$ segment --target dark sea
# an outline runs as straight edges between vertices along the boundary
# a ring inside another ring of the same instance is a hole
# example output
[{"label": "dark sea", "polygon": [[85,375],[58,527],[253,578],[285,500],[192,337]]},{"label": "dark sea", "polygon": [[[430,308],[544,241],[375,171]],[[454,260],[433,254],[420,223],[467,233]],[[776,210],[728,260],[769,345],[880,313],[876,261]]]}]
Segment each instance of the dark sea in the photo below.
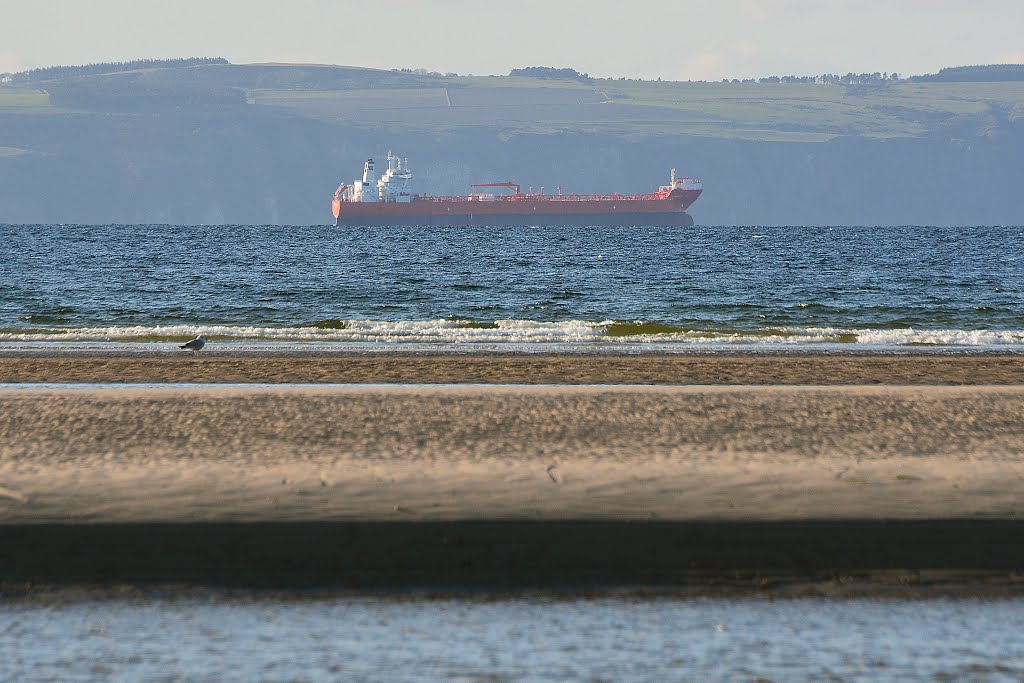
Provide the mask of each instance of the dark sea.
[{"label": "dark sea", "polygon": [[652,227],[341,228],[320,226],[0,225],[0,348],[28,347],[166,346],[201,332],[217,347],[292,347],[419,348],[426,347],[560,349],[833,348],[917,348],[1024,349],[1024,227],[833,226],[656,228]]}]

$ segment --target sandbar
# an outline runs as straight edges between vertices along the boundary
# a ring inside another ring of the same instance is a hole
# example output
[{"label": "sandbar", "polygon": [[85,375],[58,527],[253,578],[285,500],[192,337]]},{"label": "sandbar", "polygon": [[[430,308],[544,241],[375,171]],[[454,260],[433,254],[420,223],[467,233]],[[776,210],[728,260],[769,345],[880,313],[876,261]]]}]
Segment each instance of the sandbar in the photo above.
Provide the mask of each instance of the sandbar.
[{"label": "sandbar", "polygon": [[1024,523],[1019,518],[1024,488],[1024,386],[778,386],[506,385],[224,387],[1,389],[0,400],[0,574],[6,582],[176,581],[287,585],[501,584],[606,583],[763,589],[770,586],[921,585],[1024,590]]}]

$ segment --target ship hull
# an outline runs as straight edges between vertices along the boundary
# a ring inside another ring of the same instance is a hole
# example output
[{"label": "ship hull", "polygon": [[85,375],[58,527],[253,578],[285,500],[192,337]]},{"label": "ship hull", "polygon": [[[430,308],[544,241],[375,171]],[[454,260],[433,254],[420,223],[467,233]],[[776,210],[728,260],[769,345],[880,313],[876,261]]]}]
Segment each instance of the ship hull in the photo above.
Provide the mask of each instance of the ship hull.
[{"label": "ship hull", "polygon": [[332,207],[337,225],[368,226],[408,225],[439,226],[563,225],[568,226],[641,225],[690,227],[695,223],[686,210],[702,192],[698,190],[676,190],[665,194],[630,198],[617,195],[599,198],[515,196],[492,200],[457,198],[417,198],[407,203],[377,202],[343,202],[336,199]]},{"label": "ship hull", "polygon": [[694,219],[686,212],[675,211],[660,213],[653,212],[549,214],[433,214],[389,216],[385,215],[339,215],[336,220],[336,226],[371,227],[396,226],[419,226],[442,227],[465,226],[645,226],[693,227]]}]

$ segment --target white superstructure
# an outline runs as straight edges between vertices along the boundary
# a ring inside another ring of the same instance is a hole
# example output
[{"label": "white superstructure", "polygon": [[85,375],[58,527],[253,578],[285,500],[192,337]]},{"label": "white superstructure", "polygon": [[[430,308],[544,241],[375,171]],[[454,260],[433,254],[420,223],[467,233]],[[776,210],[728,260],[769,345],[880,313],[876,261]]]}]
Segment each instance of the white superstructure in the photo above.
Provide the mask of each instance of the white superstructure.
[{"label": "white superstructure", "polygon": [[374,160],[371,158],[364,163],[364,170],[362,180],[355,180],[351,189],[351,193],[349,201],[364,202],[377,202],[379,198],[379,189],[377,185],[376,173],[374,169]]},{"label": "white superstructure", "polygon": [[682,190],[702,190],[702,183],[699,179],[687,177],[678,177],[674,167],[671,171],[671,178],[670,185],[666,186],[661,186],[658,190],[670,192],[677,189]]},{"label": "white superstructure", "polygon": [[346,202],[370,202],[407,203],[412,200],[412,174],[408,167],[408,161],[400,159],[389,151],[387,157],[387,169],[381,177],[377,178],[372,157],[366,160],[362,179],[353,181],[352,187],[342,183],[335,193],[335,199]]},{"label": "white superstructure", "polygon": [[387,157],[388,168],[378,182],[378,194],[380,201],[406,203],[412,200],[412,174],[408,167],[408,160],[403,161],[389,151]]}]

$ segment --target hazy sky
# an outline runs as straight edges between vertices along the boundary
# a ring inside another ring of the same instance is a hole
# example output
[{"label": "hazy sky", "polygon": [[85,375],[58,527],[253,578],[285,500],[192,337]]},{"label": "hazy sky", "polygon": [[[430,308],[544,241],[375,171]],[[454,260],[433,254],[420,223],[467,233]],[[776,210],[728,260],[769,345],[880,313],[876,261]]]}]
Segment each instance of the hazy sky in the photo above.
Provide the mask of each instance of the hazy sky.
[{"label": "hazy sky", "polygon": [[1024,61],[1024,0],[595,0],[437,1],[387,0],[159,0],[0,0],[0,72],[43,66],[154,57],[222,56],[233,62],[307,62],[393,68],[424,68],[444,72],[502,74],[521,66],[569,66],[598,75],[687,80],[774,75],[890,71],[911,74],[933,72],[944,66]]}]

